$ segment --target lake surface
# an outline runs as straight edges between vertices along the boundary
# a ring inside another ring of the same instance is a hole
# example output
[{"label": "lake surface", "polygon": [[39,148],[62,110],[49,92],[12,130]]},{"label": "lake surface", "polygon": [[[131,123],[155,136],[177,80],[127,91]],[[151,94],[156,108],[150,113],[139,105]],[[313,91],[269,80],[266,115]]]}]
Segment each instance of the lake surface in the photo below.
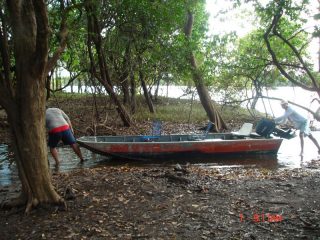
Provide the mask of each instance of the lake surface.
[{"label": "lake surface", "polygon": [[0,186],[7,185],[11,184],[11,183],[14,179],[12,178],[17,175],[16,172],[16,166],[15,168],[14,164],[10,164],[9,158],[8,149],[7,145],[1,145],[0,143]]}]

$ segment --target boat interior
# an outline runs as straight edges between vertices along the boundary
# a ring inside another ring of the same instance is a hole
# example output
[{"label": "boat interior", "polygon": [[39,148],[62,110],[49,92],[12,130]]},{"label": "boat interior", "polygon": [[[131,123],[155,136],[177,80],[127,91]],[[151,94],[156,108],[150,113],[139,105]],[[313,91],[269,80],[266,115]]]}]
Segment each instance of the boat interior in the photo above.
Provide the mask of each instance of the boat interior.
[{"label": "boat interior", "polygon": [[152,131],[151,135],[146,135],[124,136],[102,136],[84,137],[81,141],[100,142],[116,142],[122,143],[135,142],[139,143],[144,142],[179,142],[202,141],[217,141],[228,140],[251,139],[261,139],[266,138],[254,132],[252,132],[253,128],[253,123],[244,123],[240,129],[236,132],[224,133],[215,133],[209,134],[209,128],[211,127],[210,122],[206,130],[203,134],[191,134],[181,135],[177,134],[169,135],[161,135],[161,123],[156,123],[157,131]]},{"label": "boat interior", "polygon": [[231,133],[216,133],[212,134],[208,134],[204,135],[205,134],[179,135],[161,135],[157,136],[149,135],[122,136],[92,136],[79,139],[80,141],[105,142],[139,142],[137,143],[146,142],[179,142],[202,141],[215,141],[228,140],[251,139],[263,139],[265,138],[255,133],[251,133],[248,135],[243,135]]}]

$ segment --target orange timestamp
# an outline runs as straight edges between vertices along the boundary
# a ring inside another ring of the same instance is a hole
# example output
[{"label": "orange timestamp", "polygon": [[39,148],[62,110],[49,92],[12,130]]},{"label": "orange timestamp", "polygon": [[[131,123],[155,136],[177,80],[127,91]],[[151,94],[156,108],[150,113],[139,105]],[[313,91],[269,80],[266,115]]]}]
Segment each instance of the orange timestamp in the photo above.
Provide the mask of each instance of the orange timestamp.
[{"label": "orange timestamp", "polygon": [[280,214],[260,213],[262,214],[254,213],[251,218],[245,218],[244,214],[242,213],[239,214],[240,222],[243,222],[247,220],[250,220],[256,223],[264,222],[268,222],[272,223],[279,222],[283,221],[283,216]]}]

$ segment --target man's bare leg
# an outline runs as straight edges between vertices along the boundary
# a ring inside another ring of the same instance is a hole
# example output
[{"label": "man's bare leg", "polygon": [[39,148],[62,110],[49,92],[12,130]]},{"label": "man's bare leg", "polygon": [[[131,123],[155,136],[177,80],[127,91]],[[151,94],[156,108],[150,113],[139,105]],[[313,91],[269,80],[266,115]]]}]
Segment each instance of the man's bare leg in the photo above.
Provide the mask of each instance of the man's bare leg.
[{"label": "man's bare leg", "polygon": [[316,146],[318,148],[318,152],[320,155],[320,147],[317,141],[313,136],[314,135],[310,134],[309,137]]},{"label": "man's bare leg", "polygon": [[304,137],[303,133],[301,133],[299,134],[300,140],[301,149],[300,156],[303,156],[304,146]]},{"label": "man's bare leg", "polygon": [[57,167],[58,165],[59,167],[60,161],[58,156],[58,152],[56,148],[50,148],[50,150],[51,154],[55,161]]},{"label": "man's bare leg", "polygon": [[72,144],[71,146],[73,150],[80,159],[80,162],[83,162],[84,161],[79,145],[76,143]]}]

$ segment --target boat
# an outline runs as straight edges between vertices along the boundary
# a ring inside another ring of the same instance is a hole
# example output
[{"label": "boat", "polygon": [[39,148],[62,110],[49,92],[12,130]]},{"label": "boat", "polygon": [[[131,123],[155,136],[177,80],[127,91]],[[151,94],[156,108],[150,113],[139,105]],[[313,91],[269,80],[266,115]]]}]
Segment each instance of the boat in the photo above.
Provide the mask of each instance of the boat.
[{"label": "boat", "polygon": [[195,156],[213,157],[213,156],[261,154],[277,154],[283,139],[276,137],[264,137],[254,133],[248,135],[244,135],[232,133],[189,134],[182,135],[178,134],[153,136],[155,135],[109,136],[84,136],[77,139],[79,145],[96,153],[112,157],[127,159],[143,159],[147,160],[155,159],[182,158],[191,158]]}]

